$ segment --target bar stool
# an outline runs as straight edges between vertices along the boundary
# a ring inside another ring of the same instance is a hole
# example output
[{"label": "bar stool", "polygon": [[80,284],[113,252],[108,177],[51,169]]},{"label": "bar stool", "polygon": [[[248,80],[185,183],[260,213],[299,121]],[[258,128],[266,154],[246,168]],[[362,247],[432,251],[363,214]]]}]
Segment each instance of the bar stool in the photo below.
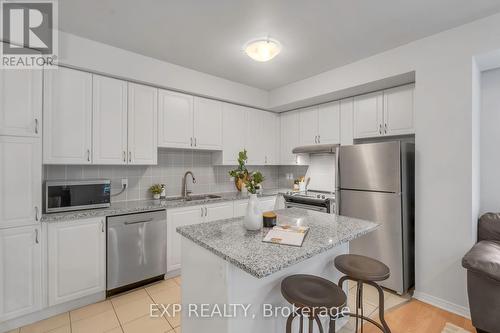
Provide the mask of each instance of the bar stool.
[{"label": "bar stool", "polygon": [[[339,281],[339,287],[342,288],[344,281],[349,280],[357,282],[356,301],[356,313],[347,314],[356,318],[356,333],[358,330],[358,319],[361,319],[361,332],[363,332],[363,321],[366,320],[379,328],[383,333],[392,333],[385,320],[384,313],[384,296],[382,288],[375,282],[386,280],[390,275],[390,270],[386,265],[379,261],[365,256],[350,254],[342,255],[335,258],[334,263],[336,268],[345,275]],[[370,318],[364,316],[363,309],[363,287],[364,283],[370,285],[377,289],[379,296],[379,316],[380,324]],[[359,315],[359,309],[361,313]]]},{"label": "bar stool", "polygon": [[329,333],[335,333],[335,319],[345,305],[346,305],[347,297],[343,290],[332,282],[321,277],[310,275],[299,274],[286,277],[281,284],[281,292],[284,298],[298,309],[289,315],[286,325],[286,333],[292,333],[292,323],[295,317],[299,316],[300,320],[300,328],[299,332],[303,333],[303,326],[304,316],[307,316],[309,321],[308,330],[309,333],[313,332],[314,320],[318,326],[320,333],[323,333],[323,328],[319,316],[323,314],[325,309],[328,309],[330,317],[329,328]]}]

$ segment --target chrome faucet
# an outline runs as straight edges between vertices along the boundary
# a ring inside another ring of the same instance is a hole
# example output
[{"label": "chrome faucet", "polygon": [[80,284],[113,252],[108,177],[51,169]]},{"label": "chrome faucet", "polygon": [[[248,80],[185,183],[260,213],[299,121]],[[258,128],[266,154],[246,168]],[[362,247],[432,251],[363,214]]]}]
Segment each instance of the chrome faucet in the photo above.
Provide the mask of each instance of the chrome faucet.
[{"label": "chrome faucet", "polygon": [[182,197],[185,199],[189,199],[189,194],[193,193],[187,189],[187,176],[190,175],[192,176],[192,180],[193,184],[196,183],[196,180],[193,173],[191,171],[187,171],[184,175],[182,183]]}]

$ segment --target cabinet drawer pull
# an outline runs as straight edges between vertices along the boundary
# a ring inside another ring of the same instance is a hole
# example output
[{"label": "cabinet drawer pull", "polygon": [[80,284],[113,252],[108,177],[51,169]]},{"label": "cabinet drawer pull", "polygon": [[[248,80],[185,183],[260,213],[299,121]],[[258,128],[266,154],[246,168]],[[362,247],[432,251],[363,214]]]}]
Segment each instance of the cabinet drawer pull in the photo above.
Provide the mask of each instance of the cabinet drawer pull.
[{"label": "cabinet drawer pull", "polygon": [[38,206],[35,206],[35,221],[38,222],[39,220],[39,210]]},{"label": "cabinet drawer pull", "polygon": [[38,134],[39,130],[38,131],[39,123],[39,122],[37,118],[35,118],[35,134]]},{"label": "cabinet drawer pull", "polygon": [[39,235],[38,228],[36,228],[35,231],[35,243],[38,244],[39,244]]},{"label": "cabinet drawer pull", "polygon": [[208,211],[206,207],[204,208],[205,210],[205,217],[207,217],[208,213]]}]

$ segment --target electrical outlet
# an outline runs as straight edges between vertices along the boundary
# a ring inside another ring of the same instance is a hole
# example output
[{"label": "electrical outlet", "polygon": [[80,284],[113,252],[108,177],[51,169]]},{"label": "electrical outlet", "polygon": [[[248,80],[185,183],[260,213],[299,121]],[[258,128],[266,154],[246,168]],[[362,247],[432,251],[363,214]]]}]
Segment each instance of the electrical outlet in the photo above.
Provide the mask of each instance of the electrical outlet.
[{"label": "electrical outlet", "polygon": [[122,188],[124,187],[128,187],[128,179],[126,178],[122,178],[121,180]]}]

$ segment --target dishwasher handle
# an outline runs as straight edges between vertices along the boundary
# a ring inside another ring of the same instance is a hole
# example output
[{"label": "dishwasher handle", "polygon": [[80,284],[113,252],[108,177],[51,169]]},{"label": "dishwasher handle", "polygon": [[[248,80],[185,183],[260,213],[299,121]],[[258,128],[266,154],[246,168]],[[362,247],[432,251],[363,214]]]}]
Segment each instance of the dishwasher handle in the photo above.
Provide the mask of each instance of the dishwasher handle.
[{"label": "dishwasher handle", "polygon": [[137,221],[131,222],[124,222],[125,225],[130,225],[144,223],[152,222],[154,220],[153,218],[149,218],[149,219]]}]

